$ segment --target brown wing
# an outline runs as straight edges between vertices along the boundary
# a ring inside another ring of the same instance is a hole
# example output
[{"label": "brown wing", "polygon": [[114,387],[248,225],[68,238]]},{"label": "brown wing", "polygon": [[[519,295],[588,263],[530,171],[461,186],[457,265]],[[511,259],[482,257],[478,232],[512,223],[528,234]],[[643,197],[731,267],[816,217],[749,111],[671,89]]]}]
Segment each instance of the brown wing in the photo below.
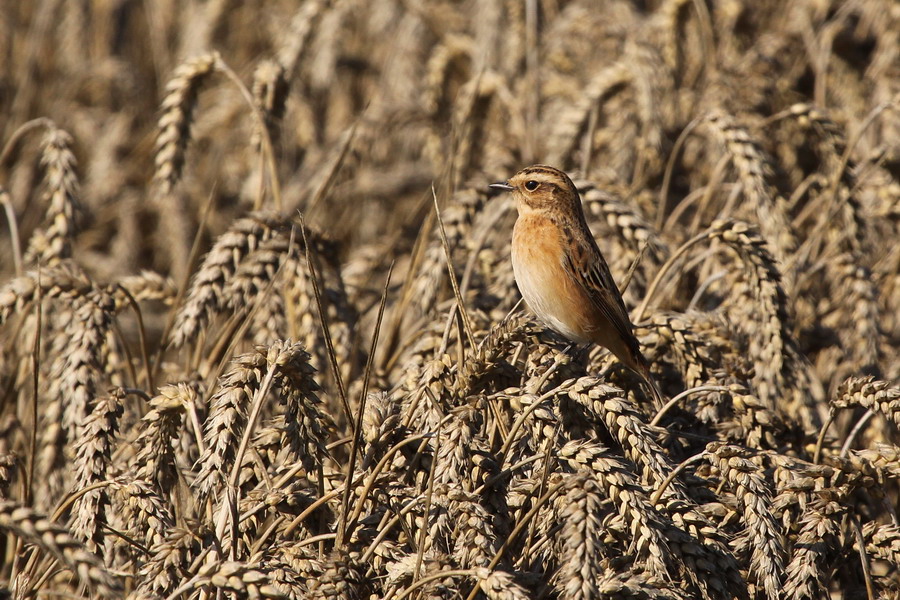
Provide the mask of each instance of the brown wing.
[{"label": "brown wing", "polygon": [[613,327],[635,357],[640,356],[639,345],[632,331],[632,327],[623,300],[604,259],[596,246],[591,247],[583,244],[575,244],[580,247],[566,257],[564,267],[575,280],[582,284],[592,304],[597,310]]}]

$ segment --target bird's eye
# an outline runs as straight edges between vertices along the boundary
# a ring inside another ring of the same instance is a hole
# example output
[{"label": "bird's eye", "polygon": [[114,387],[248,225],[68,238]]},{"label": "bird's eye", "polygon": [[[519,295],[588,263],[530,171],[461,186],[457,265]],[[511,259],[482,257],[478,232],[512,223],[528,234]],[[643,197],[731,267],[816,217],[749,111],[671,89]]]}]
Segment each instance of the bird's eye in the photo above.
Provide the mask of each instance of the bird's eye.
[{"label": "bird's eye", "polygon": [[538,182],[533,180],[528,180],[524,185],[525,189],[529,191],[534,191],[539,187],[539,183]]}]

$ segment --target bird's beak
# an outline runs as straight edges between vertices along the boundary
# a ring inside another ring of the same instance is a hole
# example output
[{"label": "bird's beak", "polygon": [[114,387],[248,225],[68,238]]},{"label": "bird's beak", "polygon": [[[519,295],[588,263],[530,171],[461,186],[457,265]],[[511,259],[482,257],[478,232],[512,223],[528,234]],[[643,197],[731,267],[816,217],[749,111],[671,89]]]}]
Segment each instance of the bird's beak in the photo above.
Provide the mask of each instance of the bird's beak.
[{"label": "bird's beak", "polygon": [[507,192],[511,191],[515,188],[506,183],[501,182],[499,183],[493,183],[488,186],[490,188]]}]

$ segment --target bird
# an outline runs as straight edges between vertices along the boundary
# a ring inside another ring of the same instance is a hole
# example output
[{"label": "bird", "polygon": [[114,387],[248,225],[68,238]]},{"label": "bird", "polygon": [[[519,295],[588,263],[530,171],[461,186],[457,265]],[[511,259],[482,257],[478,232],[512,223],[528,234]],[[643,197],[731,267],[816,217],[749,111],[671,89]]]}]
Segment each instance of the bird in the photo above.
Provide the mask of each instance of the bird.
[{"label": "bird", "polygon": [[578,190],[565,172],[550,166],[534,165],[523,169],[505,182],[489,184],[491,188],[512,193],[518,215],[513,230],[511,248],[512,265],[516,283],[525,301],[541,322],[565,338],[577,344],[597,344],[610,350],[620,362],[640,376],[650,389],[657,408],[662,405],[663,395],[650,373],[649,364],[642,353],[620,292],[587,224]]}]

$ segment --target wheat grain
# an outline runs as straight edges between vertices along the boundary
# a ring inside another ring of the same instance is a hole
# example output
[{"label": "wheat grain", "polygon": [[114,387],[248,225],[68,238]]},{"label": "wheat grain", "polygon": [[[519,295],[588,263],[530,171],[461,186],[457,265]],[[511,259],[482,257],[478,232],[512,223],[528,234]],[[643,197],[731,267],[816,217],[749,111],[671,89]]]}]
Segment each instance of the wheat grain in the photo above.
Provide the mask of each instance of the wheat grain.
[{"label": "wheat grain", "polygon": [[842,510],[837,504],[819,501],[809,505],[799,522],[801,528],[798,534],[791,559],[786,568],[787,578],[783,587],[785,598],[803,598],[814,597],[824,591],[823,574],[819,567],[820,562],[824,559],[829,543],[829,538],[837,534],[834,517]]},{"label": "wheat grain", "polygon": [[625,572],[607,573],[596,583],[597,590],[604,596],[615,598],[639,598],[644,597],[652,599],[666,599],[677,600],[690,597],[678,589],[644,573]]},{"label": "wheat grain", "polygon": [[163,385],[159,390],[159,394],[150,401],[151,410],[142,418],[142,430],[134,444],[137,450],[131,463],[136,479],[154,483],[163,494],[168,494],[173,489],[178,477],[174,444],[182,429],[182,420],[187,408],[197,402],[198,397],[196,388],[186,383]]},{"label": "wheat grain", "polygon": [[38,298],[46,299],[63,298],[74,298],[85,296],[92,288],[91,283],[77,267],[68,263],[63,263],[50,268],[31,271],[21,277],[14,278],[0,289],[0,323],[4,322],[14,313],[24,312],[25,307]]},{"label": "wheat grain", "polygon": [[[834,313],[823,317],[821,322],[839,330],[843,341],[842,345],[849,351],[847,373],[833,373],[833,381],[854,373],[879,375],[882,361],[881,350],[878,340],[882,338],[880,309],[878,305],[878,292],[871,271],[849,256],[843,255],[828,261],[829,279],[834,282],[832,287],[831,298],[835,306]],[[851,329],[846,326],[848,320],[854,325]]]},{"label": "wheat grain", "polygon": [[882,525],[872,522],[866,524],[863,529],[863,533],[866,545],[866,550],[875,556],[890,563],[896,568],[900,561],[900,531],[896,525],[890,524],[886,525]]},{"label": "wheat grain", "polygon": [[439,484],[451,484],[465,489],[469,489],[470,484],[466,477],[466,470],[472,461],[472,455],[477,449],[475,437],[483,428],[483,421],[484,405],[472,404],[453,409],[447,419],[443,419],[442,435],[435,459],[438,461],[434,480]]},{"label": "wheat grain", "polygon": [[71,148],[73,141],[71,135],[54,125],[49,128],[42,141],[43,148],[41,162],[46,172],[46,191],[45,200],[48,204],[47,217],[49,224],[45,230],[36,231],[29,243],[26,253],[26,263],[52,264],[71,256],[73,239],[78,227],[77,218],[81,209],[79,198],[79,181],[75,170],[76,161]]},{"label": "wheat grain", "polygon": [[320,388],[313,377],[315,370],[310,364],[310,356],[299,343],[291,344],[289,340],[271,345],[269,352],[270,367],[277,370],[275,382],[280,388],[279,402],[283,405],[285,422],[282,434],[281,445],[296,454],[308,472],[314,471],[316,466],[322,462],[326,454],[325,445],[328,430],[331,426],[331,420],[320,408],[321,402],[315,392]]},{"label": "wheat grain", "polygon": [[478,586],[482,592],[486,595],[489,600],[524,600],[531,597],[527,590],[516,583],[512,575],[502,571],[488,571],[485,569],[476,569],[476,576],[478,579]]},{"label": "wheat grain", "polygon": [[0,455],[0,499],[8,499],[10,487],[15,480],[18,471],[17,458],[16,454],[7,453]]},{"label": "wheat grain", "polygon": [[363,581],[362,575],[357,571],[357,567],[349,557],[341,553],[334,553],[324,561],[322,572],[315,581],[309,582],[310,598],[316,598],[348,597],[354,598],[359,596],[362,590],[360,588]]},{"label": "wheat grain", "polygon": [[[153,489],[146,481],[121,476],[111,482],[110,488],[113,492],[113,503],[117,517],[124,526],[124,532],[132,539],[148,549],[164,543],[175,521],[169,506]],[[138,557],[143,558],[143,554],[133,553]]]},{"label": "wheat grain", "polygon": [[634,549],[644,557],[643,562],[649,572],[664,578],[669,571],[670,557],[667,543],[662,533],[663,525],[647,499],[640,494],[634,476],[622,462],[608,456],[605,448],[582,442],[570,442],[560,450],[561,456],[575,469],[582,469],[586,467],[590,471],[595,484],[611,499],[628,526],[628,530],[624,533],[630,538]]},{"label": "wheat grain", "polygon": [[[91,412],[84,421],[80,438],[77,442],[74,483],[76,491],[106,480],[110,465],[111,451],[118,428],[118,422],[123,412],[124,390],[119,389],[97,400]],[[86,541],[88,549],[95,552],[101,547],[104,537],[103,527],[108,524],[106,512],[109,501],[107,491],[101,488],[90,491],[80,497],[76,504],[71,528],[74,535]]]},{"label": "wheat grain", "polygon": [[855,406],[859,406],[880,412],[891,419],[896,423],[900,423],[900,389],[889,387],[888,382],[878,381],[871,377],[850,377],[839,386],[836,397],[832,401],[832,405],[838,408],[847,408]]},{"label": "wheat grain", "polygon": [[226,591],[241,597],[245,597],[252,600],[261,599],[283,600],[290,597],[286,592],[273,582],[268,569],[264,568],[260,565],[247,564],[234,561],[214,563],[205,566],[188,583],[179,587],[188,590],[210,589]]},{"label": "wheat grain", "polygon": [[202,533],[198,527],[190,528],[175,527],[168,530],[164,539],[149,549],[150,553],[138,572],[136,589],[134,593],[136,598],[145,599],[169,595],[175,591],[189,567],[191,560],[199,554],[201,549]]},{"label": "wheat grain", "polygon": [[782,263],[786,262],[789,252],[796,248],[796,242],[789,227],[783,198],[779,195],[770,182],[772,175],[771,159],[763,151],[758,141],[754,140],[748,131],[728,115],[721,113],[713,113],[706,121],[714,133],[722,142],[729,153],[738,171],[750,204],[756,210],[758,222],[766,238],[774,241],[774,250],[776,258]]},{"label": "wheat grain", "polygon": [[596,587],[596,581],[602,577],[601,565],[596,557],[610,555],[604,540],[601,518],[604,513],[602,506],[603,493],[593,476],[586,473],[573,475],[567,481],[567,491],[563,499],[563,508],[560,515],[563,525],[561,532],[563,541],[563,551],[560,560],[560,568],[555,577],[556,586],[560,593],[574,600],[596,597],[600,594]]},{"label": "wheat grain", "polygon": [[197,461],[196,468],[197,476],[192,485],[201,497],[206,497],[211,493],[222,489],[246,426],[251,401],[265,377],[266,357],[263,353],[255,352],[239,356],[234,361],[234,366],[218,380],[218,389],[209,402],[210,412],[204,427],[204,438],[206,450]]},{"label": "wheat grain", "polygon": [[[761,338],[750,338],[750,346],[756,371],[754,379],[754,390],[770,409],[774,407],[779,399],[784,397],[784,390],[806,389],[817,395],[807,364],[803,361],[788,328],[787,299],[777,266],[764,241],[748,225],[737,222],[720,221],[713,224],[711,230],[716,239],[720,239],[734,249],[750,268],[746,271],[750,278],[749,291],[754,295],[759,313]],[[791,392],[792,408],[808,418],[809,412],[799,410],[809,404],[809,397],[804,393]]]},{"label": "wheat grain", "polygon": [[[338,378],[332,373],[324,331],[321,325],[323,320],[327,323],[338,364],[344,366],[340,375],[346,381],[353,377],[365,361],[363,353],[357,346],[355,331],[358,317],[355,307],[349,302],[341,274],[333,260],[338,248],[314,231],[307,230],[307,240],[310,245],[309,252],[316,274],[310,272],[305,257],[292,261],[288,265],[286,276],[289,280],[285,293],[286,302],[295,310],[292,328],[312,356],[312,364],[317,370],[330,373],[333,382]],[[319,287],[322,306],[325,310],[325,316],[318,315],[319,307],[315,297],[312,279],[315,275]]]},{"label": "wheat grain", "polygon": [[73,538],[67,529],[47,519],[47,517],[28,508],[19,505],[13,501],[3,501],[0,507],[0,528],[13,533],[24,541],[34,544],[44,552],[51,554],[63,565],[77,575],[80,581],[100,597],[109,599],[121,597],[122,586],[120,581],[105,568],[101,560],[94,554],[86,550],[80,542]]},{"label": "wheat grain", "polygon": [[361,463],[361,468],[365,469],[373,463],[385,450],[402,436],[404,430],[401,425],[399,403],[384,392],[371,393],[367,399],[362,426],[362,433],[366,446]]},{"label": "wheat grain", "polygon": [[225,290],[247,256],[264,242],[273,238],[287,225],[287,221],[271,215],[258,214],[236,221],[230,230],[218,238],[194,276],[184,304],[177,313],[171,337],[173,345],[180,346],[195,338],[214,315],[223,310],[229,300]]},{"label": "wheat grain", "polygon": [[750,566],[752,572],[764,589],[768,598],[777,598],[780,592],[780,587],[784,574],[782,533],[770,510],[771,493],[758,469],[741,450],[731,446],[721,445],[708,448],[715,465],[727,481],[736,488],[736,494],[745,511],[743,517],[753,550]]},{"label": "wheat grain", "polygon": [[177,294],[177,290],[174,283],[171,279],[149,270],[144,270],[138,275],[125,276],[118,283],[127,290],[136,301],[158,301],[170,307],[174,304]]},{"label": "wheat grain", "polygon": [[214,72],[216,58],[214,54],[206,54],[187,61],[178,67],[166,87],[166,94],[161,107],[161,116],[159,120],[159,133],[156,144],[156,169],[155,178],[160,182],[162,195],[169,195],[180,179],[184,167],[185,155],[197,97],[200,89],[210,74]]},{"label": "wheat grain", "polygon": [[[588,410],[590,414],[606,425],[612,435],[617,439],[631,459],[642,467],[642,479],[647,483],[661,484],[666,478],[672,467],[665,453],[655,440],[651,429],[644,423],[635,407],[616,388],[602,384],[594,378],[586,377],[579,380],[567,393],[570,398]],[[676,481],[671,489],[684,493]]]}]

